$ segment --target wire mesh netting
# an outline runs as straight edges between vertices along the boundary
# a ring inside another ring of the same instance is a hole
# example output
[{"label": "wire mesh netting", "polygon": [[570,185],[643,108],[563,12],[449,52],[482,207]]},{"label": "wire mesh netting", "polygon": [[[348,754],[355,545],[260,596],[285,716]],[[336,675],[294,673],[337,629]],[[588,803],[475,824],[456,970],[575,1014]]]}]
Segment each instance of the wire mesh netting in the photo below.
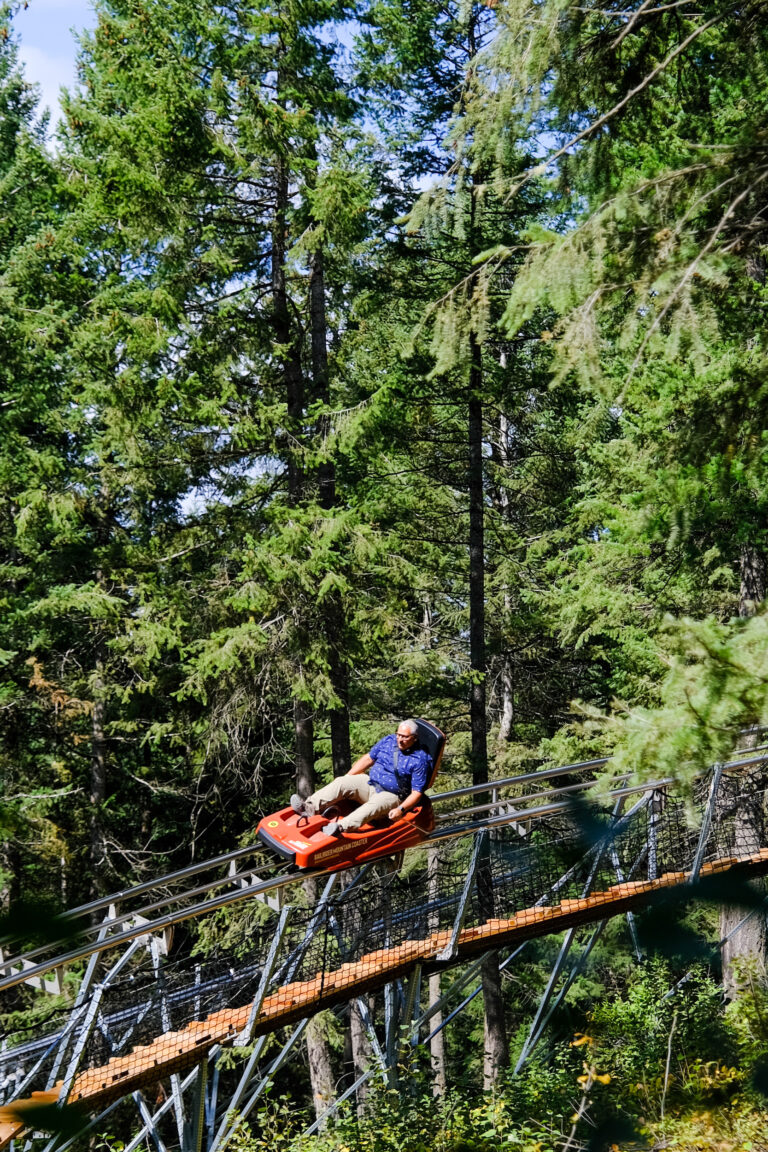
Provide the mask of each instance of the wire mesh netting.
[{"label": "wire mesh netting", "polygon": [[134,940],[123,952],[105,952],[98,961],[88,995],[48,1015],[34,1036],[18,1030],[7,1033],[0,1056],[0,1087],[4,1102],[63,1081],[81,1095],[106,1091],[140,1073],[157,1077],[192,1064],[212,1043],[250,1043],[255,1035],[387,982],[417,963],[437,967],[513,938],[515,931],[558,931],[557,912],[574,911],[596,920],[611,914],[610,898],[620,901],[658,884],[682,883],[696,859],[706,874],[742,860],[758,866],[766,839],[763,775],[725,775],[703,824],[711,780],[700,780],[686,797],[661,788],[614,798],[606,809],[556,797],[545,813],[534,798],[504,800],[515,807],[512,822],[469,835],[450,837],[407,855],[401,868],[385,863],[337,874],[304,878],[289,889],[290,908],[252,901],[218,911],[180,935],[166,957],[157,936]]}]

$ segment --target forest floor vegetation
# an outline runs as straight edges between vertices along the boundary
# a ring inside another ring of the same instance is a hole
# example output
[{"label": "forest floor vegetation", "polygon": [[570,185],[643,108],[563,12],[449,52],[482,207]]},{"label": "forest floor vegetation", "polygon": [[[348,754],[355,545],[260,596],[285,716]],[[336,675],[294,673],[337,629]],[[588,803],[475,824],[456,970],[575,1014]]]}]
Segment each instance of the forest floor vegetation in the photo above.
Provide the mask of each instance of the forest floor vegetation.
[{"label": "forest floor vegetation", "polygon": [[675,1152],[766,1152],[768,1148],[768,1109],[762,1081],[768,1042],[768,987],[764,973],[745,967],[740,999],[726,1006],[718,982],[704,967],[691,971],[677,992],[667,995],[679,976],[667,960],[652,959],[639,966],[616,998],[598,1001],[571,1013],[571,1024],[581,1016],[583,1031],[574,1031],[537,1053],[518,1075],[505,1074],[494,1093],[480,1093],[473,1070],[456,1074],[444,1098],[434,1098],[428,1058],[417,1049],[399,1069],[399,1085],[386,1088],[374,1081],[363,1113],[358,1116],[353,1105],[339,1112],[324,1131],[310,1138],[301,1135],[308,1122],[290,1095],[276,1088],[258,1116],[240,1126],[232,1144],[237,1152],[435,1152],[588,1152],[635,1152],[640,1149]]}]

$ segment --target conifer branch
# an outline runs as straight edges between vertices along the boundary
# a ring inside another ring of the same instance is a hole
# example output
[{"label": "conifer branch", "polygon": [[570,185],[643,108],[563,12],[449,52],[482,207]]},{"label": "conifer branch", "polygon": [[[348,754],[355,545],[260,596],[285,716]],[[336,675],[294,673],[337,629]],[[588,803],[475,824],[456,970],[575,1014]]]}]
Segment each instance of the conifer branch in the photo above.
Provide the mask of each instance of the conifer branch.
[{"label": "conifer branch", "polygon": [[540,174],[577,144],[592,135],[597,129],[602,127],[623,109],[630,101],[647,87],[697,38],[724,18],[724,14],[719,14],[692,31],[688,37],[667,54],[663,61],[653,69],[611,109],[574,136],[550,156],[540,165],[529,171],[511,190],[510,197],[515,195],[534,176]]},{"label": "conifer branch", "polygon": [[[653,15],[687,5],[692,0],[675,0],[671,3],[653,8],[649,7],[653,0],[644,0],[639,9],[634,11],[616,12],[596,12],[592,9],[583,9],[583,11],[590,11],[596,14],[614,18],[622,16],[630,16],[629,22],[610,45],[611,49],[617,48],[623,40],[632,30],[640,17]],[[700,16],[702,13],[690,13],[691,16]]]},{"label": "conifer branch", "polygon": [[[732,201],[712,231],[708,240],[688,267],[649,329],[644,338],[631,366],[625,386],[631,381],[652,336],[670,310],[674,302],[694,275],[705,256],[710,252],[728,220],[733,214],[738,206],[754,189],[762,181],[768,177],[768,168],[763,170],[761,176],[755,180]],[[623,389],[619,401],[623,395]]]},{"label": "conifer branch", "polygon": [[639,19],[646,14],[653,0],[643,0],[639,8],[634,11],[628,23],[611,44],[611,49],[617,48],[622,41],[632,30]]}]

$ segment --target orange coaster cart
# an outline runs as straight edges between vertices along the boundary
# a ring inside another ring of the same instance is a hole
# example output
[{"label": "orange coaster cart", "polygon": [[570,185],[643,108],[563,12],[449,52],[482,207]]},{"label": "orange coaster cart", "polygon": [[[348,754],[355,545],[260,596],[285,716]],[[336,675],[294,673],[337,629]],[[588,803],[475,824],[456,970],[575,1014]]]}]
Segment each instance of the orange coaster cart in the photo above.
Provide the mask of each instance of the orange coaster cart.
[{"label": "orange coaster cart", "polygon": [[[341,802],[326,814],[309,817],[298,815],[289,807],[262,819],[256,832],[263,843],[299,868],[334,871],[400,852],[421,843],[434,828],[434,815],[431,801],[425,796],[421,804],[403,815],[398,821],[364,825],[359,831],[351,831],[335,836],[328,836],[324,830],[330,819],[342,817],[354,807],[353,802]],[[437,774],[445,743],[446,737],[436,726],[425,720],[417,719],[419,743],[432,755],[433,768],[427,787],[431,787]]]}]

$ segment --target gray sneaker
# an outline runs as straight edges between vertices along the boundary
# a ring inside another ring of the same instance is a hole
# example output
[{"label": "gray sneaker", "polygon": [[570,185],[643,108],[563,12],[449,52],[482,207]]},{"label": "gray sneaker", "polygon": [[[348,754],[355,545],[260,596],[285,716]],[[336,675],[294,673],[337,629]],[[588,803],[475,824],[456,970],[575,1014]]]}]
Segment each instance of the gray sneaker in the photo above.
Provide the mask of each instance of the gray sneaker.
[{"label": "gray sneaker", "polygon": [[335,820],[328,823],[323,830],[326,835],[333,836],[338,836],[344,833],[344,829],[340,821]]},{"label": "gray sneaker", "polygon": [[302,816],[313,816],[315,813],[314,806],[311,801],[302,799],[298,794],[293,794],[290,799],[290,806],[297,815]]}]

